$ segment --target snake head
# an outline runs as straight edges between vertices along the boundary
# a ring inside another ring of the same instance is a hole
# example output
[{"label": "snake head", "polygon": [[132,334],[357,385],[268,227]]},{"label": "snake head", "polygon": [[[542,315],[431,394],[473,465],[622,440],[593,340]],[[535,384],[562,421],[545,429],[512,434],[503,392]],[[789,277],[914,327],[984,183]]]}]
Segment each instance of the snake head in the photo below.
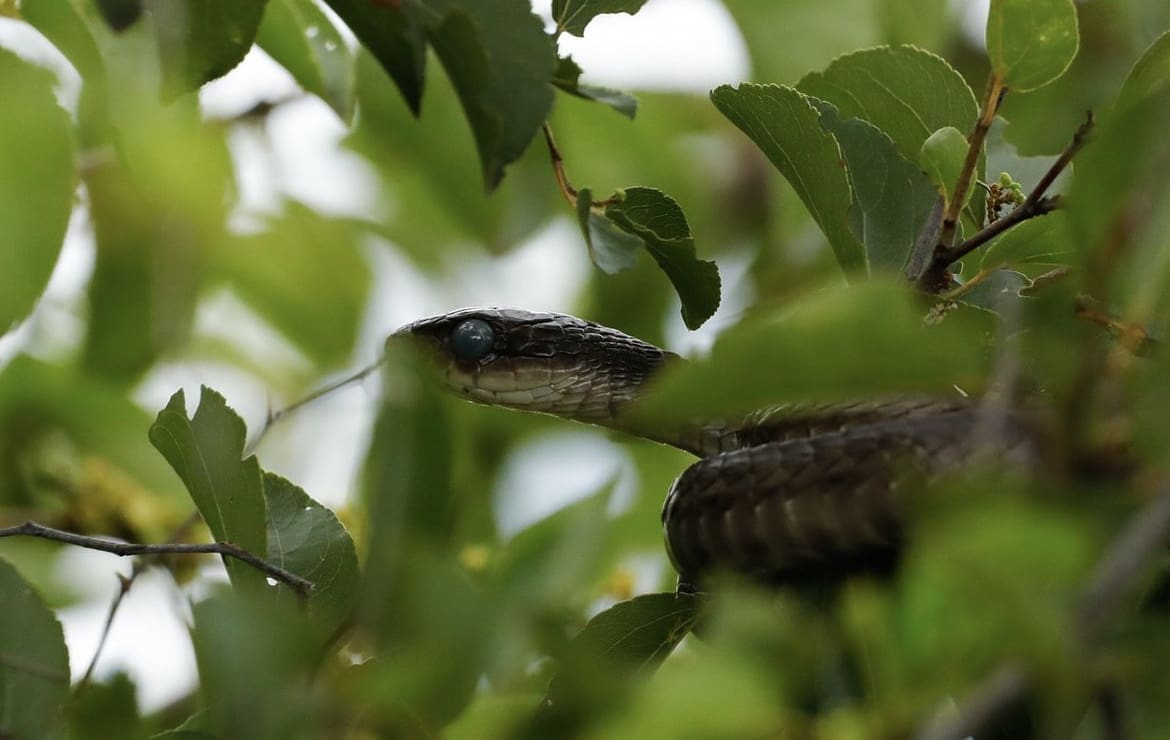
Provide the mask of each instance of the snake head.
[{"label": "snake head", "polygon": [[448,387],[466,398],[486,404],[547,413],[597,423],[611,423],[622,405],[636,398],[639,388],[671,354],[613,329],[567,315],[500,308],[470,308],[418,320],[397,331],[392,337],[412,337],[433,360]]}]

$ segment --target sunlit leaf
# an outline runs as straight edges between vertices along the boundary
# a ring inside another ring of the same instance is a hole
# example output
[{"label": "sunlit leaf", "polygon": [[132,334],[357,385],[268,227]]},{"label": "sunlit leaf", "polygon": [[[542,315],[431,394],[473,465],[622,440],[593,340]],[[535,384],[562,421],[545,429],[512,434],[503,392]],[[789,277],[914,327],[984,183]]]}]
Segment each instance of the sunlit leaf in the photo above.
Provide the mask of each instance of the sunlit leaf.
[{"label": "sunlit leaf", "polygon": [[583,70],[569,57],[563,57],[559,59],[552,85],[570,94],[607,105],[628,118],[634,119],[637,107],[637,100],[631,95],[609,88],[581,83],[579,78]]},{"label": "sunlit leaf", "polygon": [[1079,48],[1079,37],[1077,13],[1073,0],[992,0],[987,23],[986,44],[993,71],[1010,88],[1023,92],[1043,87],[1061,76],[1069,67]]},{"label": "sunlit leaf", "polygon": [[898,270],[905,263],[934,205],[935,195],[919,167],[899,154],[890,138],[871,124],[859,118],[842,120],[834,107],[822,101],[812,100],[821,111],[821,124],[836,138],[847,163],[854,202],[849,215],[852,230],[865,247],[866,259],[870,269]]},{"label": "sunlit leaf", "polygon": [[[243,420],[227,406],[224,397],[204,385],[195,415],[188,419],[183,390],[176,391],[149,430],[150,441],[167,460],[183,482],[216,540],[230,542],[258,556],[268,552],[265,500],[259,465],[254,455],[242,460],[246,432]],[[227,570],[234,584],[250,593],[266,590],[264,575],[253,568],[234,559],[225,558]]]},{"label": "sunlit leaf", "polygon": [[937,326],[928,326],[924,320],[928,308],[900,283],[876,280],[847,289],[830,289],[805,296],[786,309],[751,316],[719,337],[709,357],[670,369],[635,410],[637,417],[653,423],[678,422],[751,411],[771,404],[852,399],[910,392],[953,392],[953,385],[969,389],[977,385],[982,367],[987,365],[979,347],[985,326],[965,323],[963,318],[952,316]]},{"label": "sunlit leaf", "polygon": [[96,43],[83,15],[74,3],[63,0],[21,0],[21,17],[43,34],[62,52],[90,84],[98,85],[104,77],[105,67]]},{"label": "sunlit leaf", "polygon": [[[311,498],[299,487],[273,473],[265,472],[263,478],[267,518],[268,561],[310,581],[314,587],[308,602],[316,623],[329,635],[350,616],[357,593],[359,573],[354,543],[334,513]],[[299,608],[295,595],[287,589],[280,589],[276,596]]]},{"label": "sunlit leaf", "polygon": [[256,36],[256,43],[276,61],[286,68],[304,89],[320,97],[347,123],[351,120],[354,107],[354,60],[344,38],[327,15],[311,0],[268,0],[263,19]]},{"label": "sunlit leaf", "polygon": [[967,132],[974,124],[978,111],[974,95],[961,75],[941,57],[914,47],[901,46],[867,49],[839,57],[822,72],[814,72],[804,77],[797,86],[802,93],[834,104],[844,119],[855,117],[869,121],[893,139],[900,154],[911,161],[917,161],[920,149],[926,138],[939,129],[950,125]]},{"label": "sunlit leaf", "polygon": [[818,112],[806,96],[792,88],[783,86],[743,84],[739,87],[721,86],[712,92],[711,97],[717,108],[756,143],[793,187],[828,239],[839,264],[848,272],[865,269],[865,248],[849,228],[850,186],[848,174],[840,164],[842,154],[836,140],[820,126]]},{"label": "sunlit leaf", "polygon": [[600,14],[621,13],[634,14],[645,4],[646,0],[553,0],[552,14],[558,32],[567,32],[577,36],[583,36],[586,27],[593,18]]},{"label": "sunlit leaf", "polygon": [[40,598],[7,561],[0,560],[0,646],[0,734],[15,738],[53,737],[59,727],[70,686],[70,667],[61,626],[54,614],[43,603]]},{"label": "sunlit leaf", "polygon": [[0,335],[29,314],[47,284],[60,252],[69,219],[76,180],[74,165],[74,145],[68,117],[57,104],[53,94],[54,79],[48,72],[31,65],[5,49],[0,49],[0,99],[4,100],[5,113],[0,116],[0,172],[7,173],[0,181],[0,221],[5,231],[0,247],[0,275],[4,275],[4,288],[0,293]]},{"label": "sunlit leaf", "polygon": [[676,202],[660,191],[643,187],[632,187],[614,192],[604,212],[605,218],[630,235],[637,237],[675,287],[681,301],[681,313],[685,324],[692,329],[697,328],[713,315],[720,302],[720,280],[718,270],[714,262],[697,259],[694,242],[684,214]]},{"label": "sunlit leaf", "polygon": [[266,0],[151,0],[151,14],[159,42],[159,50],[163,73],[163,93],[169,97],[192,91],[204,84],[225,74],[239,64],[252,45],[264,11]]}]

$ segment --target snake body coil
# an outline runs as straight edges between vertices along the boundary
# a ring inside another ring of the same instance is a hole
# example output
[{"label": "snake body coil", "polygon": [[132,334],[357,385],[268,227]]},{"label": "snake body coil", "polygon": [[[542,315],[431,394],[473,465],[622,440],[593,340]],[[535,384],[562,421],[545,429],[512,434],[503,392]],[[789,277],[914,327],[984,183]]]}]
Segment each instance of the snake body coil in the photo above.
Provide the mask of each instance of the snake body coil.
[{"label": "snake body coil", "polygon": [[980,408],[964,398],[905,397],[845,404],[767,408],[734,420],[699,420],[679,428],[648,428],[632,424],[623,413],[661,366],[682,360],[671,353],[610,328],[565,315],[493,308],[466,309],[413,322],[396,334],[419,339],[437,361],[449,387],[471,400],[599,424],[685,449],[701,457],[676,480],[667,497],[662,516],[667,549],[683,583],[696,584],[713,571],[728,570],[766,581],[800,581],[888,567],[897,556],[903,535],[896,489],[910,478],[930,478],[958,466],[978,452],[1015,460],[1028,456],[1028,438],[1015,418],[1007,418],[992,441],[977,433]]}]

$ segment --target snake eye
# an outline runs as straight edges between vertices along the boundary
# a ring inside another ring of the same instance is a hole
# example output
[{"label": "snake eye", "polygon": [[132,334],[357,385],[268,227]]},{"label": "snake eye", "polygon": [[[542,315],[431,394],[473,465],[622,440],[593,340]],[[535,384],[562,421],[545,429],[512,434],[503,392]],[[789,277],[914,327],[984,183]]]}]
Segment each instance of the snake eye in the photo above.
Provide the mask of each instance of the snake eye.
[{"label": "snake eye", "polygon": [[485,321],[473,318],[465,320],[457,325],[452,332],[450,342],[451,350],[458,359],[469,362],[478,360],[485,356],[492,348],[494,343],[494,333],[490,325]]}]

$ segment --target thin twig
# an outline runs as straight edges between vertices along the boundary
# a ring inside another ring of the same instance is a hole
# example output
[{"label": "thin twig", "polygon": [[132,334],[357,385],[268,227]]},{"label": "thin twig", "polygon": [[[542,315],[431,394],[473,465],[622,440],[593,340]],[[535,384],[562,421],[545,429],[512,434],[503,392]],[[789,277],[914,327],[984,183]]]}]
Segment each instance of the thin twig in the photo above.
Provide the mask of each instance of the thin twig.
[{"label": "thin twig", "polygon": [[973,131],[968,138],[968,148],[965,160],[957,180],[951,200],[948,205],[943,221],[936,253],[949,249],[956,233],[959,215],[966,199],[986,137],[1006,90],[1001,75],[993,74],[988,83],[981,109],[980,116]]},{"label": "thin twig", "polygon": [[1026,692],[1030,683],[1026,673],[1019,664],[1012,662],[1003,664],[973,690],[957,706],[948,706],[934,715],[916,735],[916,740],[959,740],[977,735],[1009,706],[1019,700]]},{"label": "thin twig", "polygon": [[1093,114],[1089,111],[1085,120],[1078,128],[1069,144],[1045,173],[1022,203],[1006,215],[988,225],[961,243],[952,247],[946,246],[948,240],[945,233],[947,223],[944,219],[943,232],[930,264],[920,280],[920,285],[924,287],[936,284],[945,285],[947,281],[940,281],[939,276],[947,267],[1023,221],[1049,213],[1062,205],[1061,196],[1048,196],[1047,191],[1071,162],[1076,153],[1083,147],[1094,124]]},{"label": "thin twig", "polygon": [[[569,205],[576,209],[579,191],[570,183],[565,170],[563,157],[555,142],[550,125],[546,121],[542,126],[542,130],[549,152],[555,178],[560,192]],[[602,208],[615,204],[619,201],[613,197],[608,199],[591,201],[591,206],[595,208]]]},{"label": "thin twig", "polygon": [[20,525],[0,529],[0,537],[29,536],[56,541],[84,548],[106,552],[120,556],[172,554],[215,554],[236,559],[291,588],[301,597],[307,596],[314,587],[312,582],[279,566],[270,563],[256,555],[230,542],[145,544],[121,542],[104,538],[82,535],[41,525],[34,522],[28,521]]},{"label": "thin twig", "polygon": [[303,407],[345,386],[364,379],[376,371],[385,361],[384,354],[369,365],[352,374],[320,388],[310,393],[304,397],[281,409],[269,410],[265,423],[256,436],[247,447],[244,453],[246,457],[253,453],[261,441],[275,423],[286,415]]},{"label": "thin twig", "polygon": [[[134,561],[130,574],[124,577],[118,574],[119,588],[111,603],[96,647],[84,674],[77,684],[74,692],[81,692],[89,683],[103,652],[113,625],[114,620],[125,598],[142,572],[160,556],[140,558]],[[176,543],[182,540],[188,532],[201,518],[197,511],[186,518],[172,533],[167,542]]]}]

